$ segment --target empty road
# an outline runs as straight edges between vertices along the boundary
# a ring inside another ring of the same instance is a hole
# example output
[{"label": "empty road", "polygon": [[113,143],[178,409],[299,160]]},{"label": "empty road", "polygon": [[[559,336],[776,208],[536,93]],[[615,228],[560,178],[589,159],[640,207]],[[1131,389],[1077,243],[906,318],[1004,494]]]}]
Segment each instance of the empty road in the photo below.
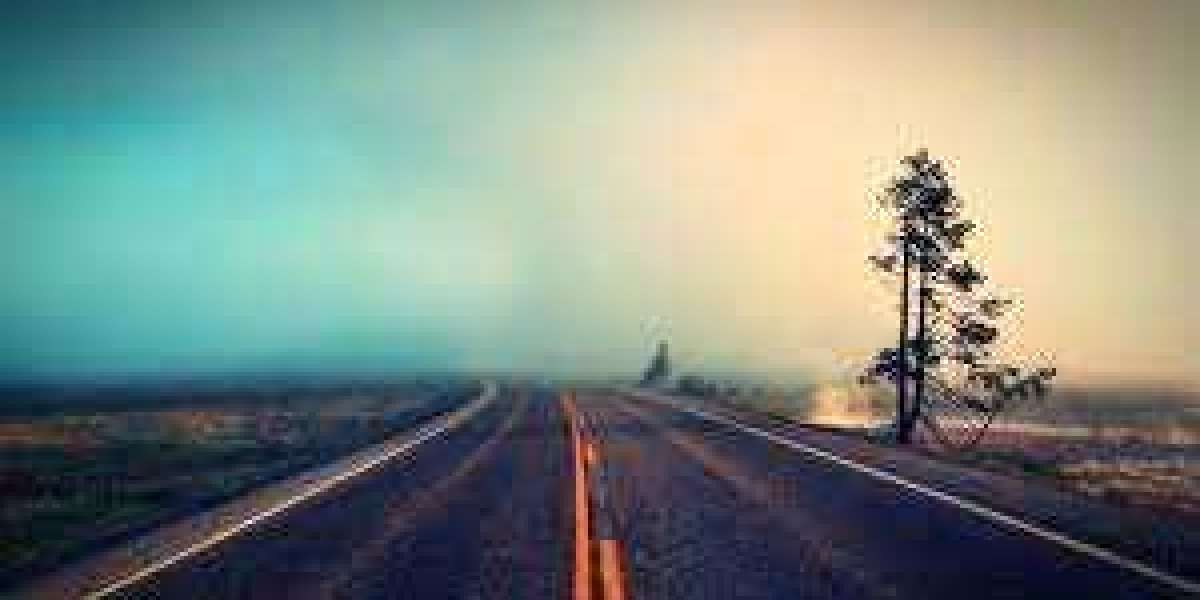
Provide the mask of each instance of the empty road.
[{"label": "empty road", "polygon": [[730,424],[706,419],[659,400],[618,391],[507,387],[469,419],[388,462],[200,552],[107,594],[115,598],[554,598],[589,599],[844,598],[1179,598],[1190,594],[1188,581],[1103,558],[974,513],[947,501],[804,452]]}]

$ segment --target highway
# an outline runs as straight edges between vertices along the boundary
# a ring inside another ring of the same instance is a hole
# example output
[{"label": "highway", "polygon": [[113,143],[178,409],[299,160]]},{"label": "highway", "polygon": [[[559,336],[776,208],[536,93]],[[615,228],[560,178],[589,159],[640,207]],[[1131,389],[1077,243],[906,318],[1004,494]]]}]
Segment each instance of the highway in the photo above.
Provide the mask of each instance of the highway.
[{"label": "highway", "polygon": [[106,590],[104,598],[570,598],[574,600],[764,598],[1181,598],[1196,592],[1191,581],[1119,556],[1097,556],[1065,542],[980,514],[935,494],[908,488],[730,424],[690,413],[672,404],[616,390],[563,390],[544,387],[502,388],[493,400],[442,435],[429,436],[401,455],[150,574]]}]

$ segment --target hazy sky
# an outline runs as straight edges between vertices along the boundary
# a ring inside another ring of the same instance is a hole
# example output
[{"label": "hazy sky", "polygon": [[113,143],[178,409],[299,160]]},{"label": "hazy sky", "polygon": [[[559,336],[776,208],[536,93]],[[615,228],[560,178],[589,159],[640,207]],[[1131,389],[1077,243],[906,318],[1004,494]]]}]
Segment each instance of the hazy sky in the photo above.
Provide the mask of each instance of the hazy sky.
[{"label": "hazy sky", "polygon": [[887,292],[867,272],[864,259],[879,238],[867,193],[883,184],[900,155],[922,144],[953,162],[960,189],[983,228],[978,250],[998,286],[1018,291],[1024,306],[1020,345],[1052,355],[1067,374],[1200,379],[1200,312],[1191,257],[1200,222],[1192,180],[1200,170],[1200,3],[1194,2],[894,2],[494,2],[468,3],[136,2],[75,0],[7,3],[0,25],[0,176],[6,234],[0,240],[0,369],[15,374],[248,369],[511,369],[575,372],[636,371],[658,335],[667,335],[688,367],[834,374],[893,338]]}]

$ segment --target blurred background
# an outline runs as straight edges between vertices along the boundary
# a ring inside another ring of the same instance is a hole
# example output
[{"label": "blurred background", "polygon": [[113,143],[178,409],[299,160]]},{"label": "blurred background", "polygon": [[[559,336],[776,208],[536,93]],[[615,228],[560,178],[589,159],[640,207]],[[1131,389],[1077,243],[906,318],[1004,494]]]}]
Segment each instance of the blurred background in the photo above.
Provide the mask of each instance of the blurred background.
[{"label": "blurred background", "polygon": [[1200,65],[1189,38],[1199,10],[1194,2],[1038,2],[749,2],[470,3],[96,2],[8,2],[0,38],[0,164],[6,232],[0,239],[0,371],[19,379],[174,373],[491,370],[588,376],[637,372],[658,336],[669,336],[693,369],[815,381],[844,374],[892,337],[891,294],[868,274],[865,258],[882,239],[869,196],[886,182],[900,156],[921,145],[950,161],[969,212],[982,224],[975,249],[998,287],[1014,291],[1024,307],[1016,345],[1054,357],[1065,381],[1164,382],[1196,388],[1200,321],[1188,257],[1200,224],[1190,182],[1200,159]]}]

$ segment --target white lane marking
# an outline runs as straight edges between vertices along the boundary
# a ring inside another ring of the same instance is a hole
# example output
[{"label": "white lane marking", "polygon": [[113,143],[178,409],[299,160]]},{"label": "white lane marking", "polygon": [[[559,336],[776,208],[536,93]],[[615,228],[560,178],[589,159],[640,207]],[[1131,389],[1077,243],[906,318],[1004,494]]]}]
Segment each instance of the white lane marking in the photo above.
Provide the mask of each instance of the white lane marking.
[{"label": "white lane marking", "polygon": [[270,519],[307,500],[328,491],[338,485],[411,451],[415,447],[448,431],[455,422],[454,416],[466,416],[478,409],[482,404],[491,400],[496,391],[493,384],[478,398],[440,422],[424,426],[415,437],[350,469],[322,480],[291,497],[230,527],[216,533],[174,554],[159,560],[117,580],[85,596],[88,600],[99,600],[120,592],[182,561],[195,556]]},{"label": "white lane marking", "polygon": [[797,451],[802,452],[946,503],[985,519],[1053,543],[1095,559],[1138,574],[1159,583],[1183,592],[1200,595],[1200,583],[1164,571],[1139,561],[1121,556],[1107,549],[1087,543],[1024,521],[973,502],[903,478],[888,472],[853,461],[819,448],[807,445],[777,434],[743,424],[737,421],[637,391],[630,391],[633,395],[666,404],[676,409],[709,421],[719,423]]}]

